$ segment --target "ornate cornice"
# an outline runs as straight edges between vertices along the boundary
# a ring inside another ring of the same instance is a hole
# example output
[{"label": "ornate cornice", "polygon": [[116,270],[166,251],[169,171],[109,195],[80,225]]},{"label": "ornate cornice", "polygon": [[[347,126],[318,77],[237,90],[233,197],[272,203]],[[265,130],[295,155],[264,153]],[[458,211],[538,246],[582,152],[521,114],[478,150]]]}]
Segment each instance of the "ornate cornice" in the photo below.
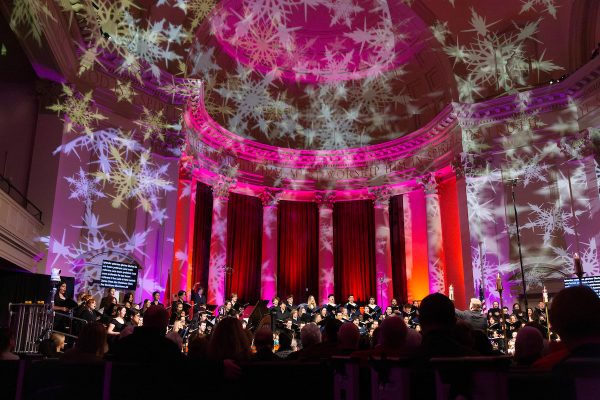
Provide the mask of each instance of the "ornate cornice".
[{"label": "ornate cornice", "polygon": [[216,177],[216,178],[211,187],[213,193],[213,197],[220,200],[227,200],[229,197],[230,190],[235,186],[237,182],[235,178],[220,175]]},{"label": "ornate cornice", "polygon": [[369,188],[369,193],[372,197],[375,207],[380,208],[387,208],[389,205],[389,201],[393,194],[389,187],[384,186]]},{"label": "ornate cornice", "polygon": [[334,191],[316,191],[314,194],[314,198],[316,203],[321,207],[328,208],[332,208],[336,198],[336,192]]},{"label": "ornate cornice", "polygon": [[263,207],[276,207],[280,199],[280,195],[283,191],[280,189],[270,188],[266,187],[258,195],[258,196],[262,203]]},{"label": "ornate cornice", "polygon": [[436,195],[438,192],[438,182],[434,173],[429,173],[417,179],[418,184],[422,186],[426,195]]}]

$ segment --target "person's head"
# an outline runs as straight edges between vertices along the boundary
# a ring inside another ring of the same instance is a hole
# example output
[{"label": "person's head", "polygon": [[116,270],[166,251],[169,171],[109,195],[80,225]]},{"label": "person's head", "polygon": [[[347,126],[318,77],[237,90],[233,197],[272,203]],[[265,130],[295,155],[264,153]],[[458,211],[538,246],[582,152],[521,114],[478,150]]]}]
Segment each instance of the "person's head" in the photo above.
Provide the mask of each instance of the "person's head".
[{"label": "person's head", "polygon": [[509,314],[509,310],[507,306],[506,306],[502,307],[503,316],[504,315],[505,315]]},{"label": "person's head", "polygon": [[316,324],[320,323],[323,319],[322,315],[320,314],[316,314],[313,318],[313,322]]},{"label": "person's head", "polygon": [[183,340],[181,336],[178,332],[172,331],[170,331],[164,336],[168,339],[175,343],[180,351],[183,349]]},{"label": "person's head", "polygon": [[532,316],[533,314],[533,309],[531,308],[527,308],[527,314],[528,316]]},{"label": "person's head", "polygon": [[343,323],[336,319],[328,319],[325,323],[322,339],[322,341],[330,343],[336,343],[338,339],[337,336],[339,329]]},{"label": "person's head", "polygon": [[492,308],[499,308],[499,303],[496,301],[495,300],[492,304]]},{"label": "person's head", "polygon": [[66,282],[62,281],[64,282],[60,282],[58,289],[58,291],[61,295],[65,295],[67,290],[67,286]]},{"label": "person's head", "polygon": [[521,365],[529,365],[541,357],[544,345],[543,342],[543,336],[539,330],[530,326],[525,326],[518,331],[515,343],[515,352],[514,356],[517,363]]},{"label": "person's head", "polygon": [[403,319],[406,325],[407,323],[407,326],[410,322],[410,317],[406,316],[404,316]]},{"label": "person's head", "polygon": [[540,300],[538,303],[538,308],[543,310],[545,308],[545,304],[544,301]]},{"label": "person's head", "polygon": [[14,343],[14,338],[9,328],[1,327],[0,330],[0,354],[3,353],[9,352],[13,349],[15,342]]},{"label": "person's head", "polygon": [[454,326],[456,322],[454,303],[446,296],[440,293],[434,293],[425,297],[422,301],[420,307],[420,323],[423,331],[426,332],[434,330],[451,330]]},{"label": "person's head", "polygon": [[510,318],[510,322],[514,324],[515,323],[517,322],[517,318],[515,314],[511,314],[509,320]]},{"label": "person's head", "polygon": [[205,359],[207,355],[208,350],[209,340],[205,335],[196,335],[190,342],[188,348],[188,358],[193,359]]},{"label": "person's head", "polygon": [[179,290],[177,294],[178,300],[184,300],[186,296],[186,291],[182,290]]},{"label": "person's head", "polygon": [[207,328],[207,321],[205,320],[203,320],[199,322],[199,331],[201,332],[205,332]]},{"label": "person's head", "polygon": [[309,295],[308,298],[307,303],[310,304],[314,304],[312,305],[316,304],[316,301],[314,296],[313,295]]},{"label": "person's head", "polygon": [[321,308],[320,313],[321,317],[326,317],[327,315],[327,309],[325,308]]},{"label": "person's head", "polygon": [[291,350],[292,348],[292,336],[289,332],[285,331],[284,332],[280,332],[279,337],[279,349],[277,350]]},{"label": "person's head", "polygon": [[123,305],[117,305],[119,306],[115,307],[115,317],[119,318],[123,318],[126,316],[127,310]]},{"label": "person's head", "polygon": [[393,312],[393,310],[391,306],[387,306],[385,312],[387,316],[391,316]]},{"label": "person's head", "polygon": [[379,327],[379,320],[374,320],[371,325],[371,328],[376,329]]},{"label": "person's head", "polygon": [[254,345],[257,351],[272,351],[274,343],[273,337],[273,333],[269,327],[263,326],[256,331],[254,337]]},{"label": "person's head", "polygon": [[354,303],[354,299],[355,300],[353,295],[352,294],[348,296],[348,303]]},{"label": "person's head", "polygon": [[238,297],[237,293],[232,293],[231,296],[231,300],[234,304],[236,301],[237,303]]},{"label": "person's head", "polygon": [[386,347],[399,348],[403,346],[406,339],[407,331],[407,326],[401,318],[394,316],[387,318],[381,323],[380,328],[380,341],[379,343]]},{"label": "person's head", "polygon": [[150,301],[149,299],[145,299],[143,302],[142,308],[145,309],[149,307],[150,305]]},{"label": "person's head", "polygon": [[518,303],[514,303],[513,306],[513,310],[516,311],[520,311],[520,304]]},{"label": "person's head", "polygon": [[298,311],[297,309],[293,309],[291,314],[293,318],[297,318],[298,316]]},{"label": "person's head", "polygon": [[335,302],[335,298],[333,294],[329,294],[328,297],[328,301],[330,304],[334,304]]},{"label": "person's head", "polygon": [[354,318],[352,321],[352,322],[355,326],[359,327],[360,323],[360,320],[358,318]]},{"label": "person's head", "polygon": [[411,312],[412,308],[411,304],[407,303],[408,304],[404,304],[403,308],[404,312],[409,313]]},{"label": "person's head", "polygon": [[88,309],[93,310],[96,308],[96,300],[93,298],[88,298],[85,303],[88,308]]},{"label": "person's head", "polygon": [[147,328],[157,329],[164,332],[169,324],[169,314],[167,310],[163,307],[156,305],[151,305],[148,309],[144,314],[144,327]]},{"label": "person's head", "polygon": [[291,294],[289,294],[286,299],[288,303],[293,304],[294,296]]},{"label": "person's head", "polygon": [[106,329],[103,324],[96,322],[92,322],[84,325],[79,334],[75,347],[80,353],[91,354],[102,357],[108,350]]},{"label": "person's head", "polygon": [[114,288],[109,288],[108,292],[108,296],[109,295],[113,297],[116,297],[116,289]]},{"label": "person's head", "polygon": [[555,296],[549,311],[549,317],[554,329],[558,334],[563,342],[568,346],[575,345],[578,341],[590,338],[600,338],[600,300],[594,291],[588,286],[581,285],[563,289]]},{"label": "person's head", "polygon": [[55,332],[51,334],[50,340],[52,343],[53,348],[58,352],[59,352],[64,349],[65,343],[65,335],[62,334],[57,332]]},{"label": "person's head", "polygon": [[298,315],[301,316],[305,314],[306,314],[306,308],[304,307],[300,307],[298,310]]},{"label": "person's head", "polygon": [[375,299],[374,297],[370,297],[369,300],[369,304],[374,305],[375,303]]},{"label": "person's head", "polygon": [[477,298],[471,298],[470,300],[469,309],[472,311],[477,312],[481,311],[482,307],[482,305],[481,300],[480,300]]},{"label": "person's head", "polygon": [[343,349],[358,349],[359,339],[360,341],[360,335],[358,327],[352,323],[345,323],[339,328],[338,337],[339,347]]},{"label": "person's head", "polygon": [[493,324],[496,323],[496,321],[494,317],[492,316],[490,316],[488,321],[491,326]]},{"label": "person's head", "polygon": [[130,304],[134,302],[134,294],[130,292],[128,292],[125,296],[125,301],[130,303]]},{"label": "person's head", "polygon": [[292,327],[292,320],[288,318],[288,319],[285,320],[285,326],[287,329],[291,329]]},{"label": "person's head", "polygon": [[110,300],[110,303],[116,305],[117,303],[117,299],[116,297],[112,297]]},{"label": "person's head", "polygon": [[281,310],[285,310],[287,307],[286,303],[285,302],[281,302],[279,305],[279,306]]},{"label": "person's head", "polygon": [[274,297],[272,300],[272,304],[275,308],[276,307],[279,305],[280,299],[278,297]]},{"label": "person's head", "polygon": [[124,303],[124,307],[128,309],[132,308],[131,307],[131,303],[129,301],[125,301]]},{"label": "person's head", "polygon": [[130,312],[130,321],[134,326],[138,326],[140,323],[140,313],[139,311],[135,309],[131,309]]},{"label": "person's head", "polygon": [[153,298],[153,301],[158,302],[160,299],[160,292],[156,291],[155,290],[152,294]]},{"label": "person's head", "polygon": [[224,317],[213,329],[208,351],[209,358],[216,361],[222,361],[226,359],[231,359],[235,361],[244,361],[248,359],[250,348],[250,344],[248,336],[244,331],[241,323],[238,319],[229,317]]},{"label": "person's head", "polygon": [[181,303],[177,303],[176,306],[176,313],[180,314],[181,311],[183,311],[183,304]]},{"label": "person's head", "polygon": [[311,323],[306,325],[301,329],[300,333],[300,337],[303,349],[305,349],[321,342],[321,332],[319,326],[313,323]]}]

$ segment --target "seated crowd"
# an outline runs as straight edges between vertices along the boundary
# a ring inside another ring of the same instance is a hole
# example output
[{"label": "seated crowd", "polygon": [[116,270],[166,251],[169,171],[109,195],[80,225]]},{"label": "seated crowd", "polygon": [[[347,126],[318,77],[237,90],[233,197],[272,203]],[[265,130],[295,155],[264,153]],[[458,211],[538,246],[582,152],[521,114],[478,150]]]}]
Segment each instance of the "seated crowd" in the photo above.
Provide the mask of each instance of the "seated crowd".
[{"label": "seated crowd", "polygon": [[[482,357],[499,356],[506,352],[513,356],[513,366],[531,371],[558,371],[573,357],[600,357],[600,299],[587,285],[564,289],[556,295],[547,311],[541,308],[522,313],[516,306],[511,314],[495,305],[484,313],[480,299],[471,299],[469,310],[459,311],[448,297],[438,293],[429,295],[420,302],[402,306],[394,302],[383,311],[371,298],[365,307],[358,307],[351,295],[345,304],[339,306],[331,295],[326,304],[318,308],[312,297],[305,303],[295,307],[291,295],[282,303],[275,297],[269,314],[256,326],[246,328],[235,294],[221,309],[217,317],[206,311],[206,301],[201,292],[192,295],[198,301],[187,305],[184,292],[180,292],[169,310],[160,304],[158,292],[152,301],[145,302],[137,309],[129,300],[129,306],[117,305],[112,294],[102,300],[104,312],[108,308],[114,310],[109,318],[95,313],[94,301],[85,298],[82,303],[95,318],[82,326],[73,347],[63,352],[64,338],[54,334],[48,354],[66,363],[103,361],[126,362],[167,365],[177,369],[186,360],[193,360],[219,379],[230,380],[240,379],[244,369],[255,363],[294,363],[327,362],[335,356],[349,356],[365,366],[374,357],[399,357],[414,362],[417,380],[422,383],[431,378],[431,360],[440,357]],[[12,359],[10,336],[4,329],[0,338],[0,359]],[[415,396],[432,397],[429,384],[414,385],[425,391]],[[504,332],[509,332],[508,350],[497,343]],[[498,321],[505,324],[504,329],[494,326]]]}]

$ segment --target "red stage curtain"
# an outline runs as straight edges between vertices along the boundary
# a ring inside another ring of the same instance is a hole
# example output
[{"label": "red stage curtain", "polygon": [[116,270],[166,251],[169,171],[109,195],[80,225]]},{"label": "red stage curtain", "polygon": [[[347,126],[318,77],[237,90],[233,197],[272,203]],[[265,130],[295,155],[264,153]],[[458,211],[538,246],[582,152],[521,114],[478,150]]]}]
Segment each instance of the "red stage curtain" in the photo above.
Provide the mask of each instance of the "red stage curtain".
[{"label": "red stage curtain", "polygon": [[232,270],[227,273],[226,284],[226,293],[227,297],[236,292],[241,302],[253,302],[260,298],[261,258],[262,220],[262,203],[258,198],[234,193],[230,193],[228,202],[227,231],[227,266]]},{"label": "red stage curtain", "polygon": [[389,216],[391,243],[392,269],[392,276],[393,294],[399,303],[406,303],[408,299],[406,273],[405,241],[404,230],[404,220],[403,195],[391,197],[389,207]]},{"label": "red stage curtain", "polygon": [[307,301],[308,295],[312,294],[317,298],[318,288],[318,207],[316,203],[288,201],[280,201],[278,208],[278,257],[277,290],[279,298],[293,293],[296,304]]},{"label": "red stage curtain", "polygon": [[210,246],[212,222],[212,215],[213,197],[211,187],[198,181],[196,192],[195,216],[194,223],[194,238],[192,258],[193,267],[192,270],[192,285],[199,281],[204,288],[206,293],[208,282],[208,270],[210,255]]},{"label": "red stage curtain", "polygon": [[346,201],[334,203],[333,215],[334,239],[334,262],[335,296],[338,303],[345,302],[348,295],[352,293],[357,301],[366,302],[370,296],[376,296],[375,241],[374,210],[373,202],[369,200],[360,200],[358,201]]}]

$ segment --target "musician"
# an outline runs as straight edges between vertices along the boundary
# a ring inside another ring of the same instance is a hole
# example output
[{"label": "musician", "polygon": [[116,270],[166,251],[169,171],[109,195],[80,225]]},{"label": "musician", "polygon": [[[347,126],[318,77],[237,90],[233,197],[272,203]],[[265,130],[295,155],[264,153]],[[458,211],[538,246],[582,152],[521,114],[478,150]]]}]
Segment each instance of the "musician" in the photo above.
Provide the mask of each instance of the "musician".
[{"label": "musician", "polygon": [[240,308],[241,304],[238,303],[238,298],[237,293],[232,293],[231,296],[231,306],[233,310],[237,313],[239,313]]},{"label": "musician", "polygon": [[191,307],[191,306],[187,301],[186,296],[186,291],[182,290],[181,290],[177,293],[176,297],[171,306],[172,308],[176,308],[178,303],[183,305],[183,310],[187,313]]},{"label": "musician", "polygon": [[393,298],[391,302],[392,311],[395,313],[397,311],[401,311],[401,308],[399,304],[398,303],[397,299]]},{"label": "musician", "polygon": [[160,302],[160,292],[156,291],[155,291],[152,293],[153,299],[151,303],[151,304],[163,307],[165,306],[161,303]]},{"label": "musician", "polygon": [[385,314],[383,315],[382,319],[388,318],[394,316],[394,312],[393,311],[392,306],[387,306],[385,310]]},{"label": "musician", "polygon": [[306,310],[307,314],[311,317],[316,313],[318,312],[318,307],[314,296],[313,295],[309,295],[308,297]]},{"label": "musician", "polygon": [[493,317],[496,319],[500,318],[502,310],[499,307],[499,303],[496,301],[495,300],[492,304],[492,308],[489,309],[487,313],[487,318]]},{"label": "musician", "polygon": [[272,305],[269,309],[269,313],[272,314],[276,312],[278,310],[279,306],[280,299],[278,297],[274,297],[272,300]]},{"label": "musician", "polygon": [[360,318],[357,317],[353,319],[352,322],[359,330],[359,333],[362,337],[362,335],[366,334],[366,330],[365,325],[360,319]]},{"label": "musician", "polygon": [[175,303],[175,305],[171,310],[171,315],[169,325],[173,325],[175,321],[179,318],[182,312],[184,312],[184,308],[183,303]]},{"label": "musician", "polygon": [[228,316],[233,317],[237,316],[237,312],[233,308],[232,302],[230,300],[226,300],[225,304],[222,306],[219,315],[222,316]]},{"label": "musician", "polygon": [[367,320],[377,320],[380,318],[381,314],[381,309],[375,302],[375,298],[370,296],[369,301],[369,302],[365,308],[364,313],[364,314],[367,318]]},{"label": "musician", "polygon": [[198,335],[205,336],[209,334],[208,328],[208,324],[206,320],[199,322],[198,333]]},{"label": "musician", "polygon": [[331,317],[335,317],[337,313],[337,310],[338,306],[335,302],[335,298],[333,294],[329,294],[328,297],[328,302],[324,307],[327,311],[328,316]]},{"label": "musician", "polygon": [[201,307],[205,307],[207,303],[207,299],[202,286],[200,286],[200,283],[196,283],[193,288],[192,294],[191,295],[191,299],[194,304],[194,309],[195,311],[199,311]]},{"label": "musician", "polygon": [[352,294],[348,296],[348,301],[344,305],[344,306],[347,310],[348,315],[352,318],[355,314],[359,313],[359,308],[357,304],[355,302],[354,297]]},{"label": "musician", "polygon": [[112,305],[112,298],[116,298],[116,289],[114,288],[109,288],[106,296],[101,299],[100,305],[100,309],[106,309],[111,303]]},{"label": "musician", "polygon": [[286,298],[286,305],[291,312],[294,308],[295,308],[293,302],[294,304],[294,298],[292,294],[289,294]]},{"label": "musician", "polygon": [[283,321],[287,320],[291,316],[291,312],[289,311],[286,302],[281,302],[283,303],[280,303],[275,315],[276,320]]}]

